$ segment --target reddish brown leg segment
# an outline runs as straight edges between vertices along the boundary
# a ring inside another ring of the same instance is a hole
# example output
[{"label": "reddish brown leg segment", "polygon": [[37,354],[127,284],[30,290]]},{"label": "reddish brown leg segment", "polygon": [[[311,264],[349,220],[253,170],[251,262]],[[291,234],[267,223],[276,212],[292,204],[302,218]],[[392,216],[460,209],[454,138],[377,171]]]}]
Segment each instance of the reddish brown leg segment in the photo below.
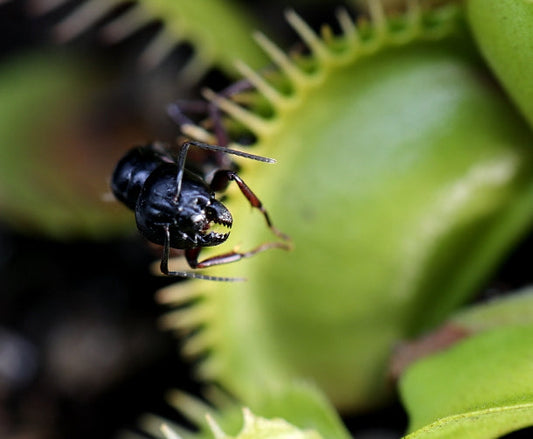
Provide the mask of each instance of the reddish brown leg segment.
[{"label": "reddish brown leg segment", "polygon": [[185,252],[186,259],[191,268],[204,268],[236,262],[242,260],[242,259],[251,257],[258,253],[274,248],[287,249],[287,244],[278,242],[270,242],[258,246],[250,251],[244,252],[238,252],[234,251],[210,257],[202,261],[197,261],[202,248],[198,247],[191,249],[187,249]]},{"label": "reddish brown leg segment", "polygon": [[257,196],[253,192],[249,187],[235,172],[228,170],[219,170],[214,175],[210,185],[212,190],[217,191],[224,190],[228,185],[230,181],[235,181],[245,198],[248,200],[252,207],[257,208],[263,215],[268,226],[275,235],[286,241],[290,241],[290,237],[279,230],[273,225],[268,213]]}]

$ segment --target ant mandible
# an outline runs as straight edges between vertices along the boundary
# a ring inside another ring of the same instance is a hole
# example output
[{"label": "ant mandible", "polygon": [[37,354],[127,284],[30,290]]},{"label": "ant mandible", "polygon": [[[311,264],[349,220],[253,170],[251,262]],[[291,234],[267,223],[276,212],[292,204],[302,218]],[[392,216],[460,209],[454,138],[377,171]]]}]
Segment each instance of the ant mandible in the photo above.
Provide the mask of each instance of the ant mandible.
[{"label": "ant mandible", "polygon": [[[175,157],[161,145],[156,143],[132,149],[119,161],[112,176],[111,189],[117,199],[134,211],[138,229],[143,236],[155,244],[163,245],[163,253],[160,265],[161,272],[166,275],[220,281],[236,281],[244,279],[211,276],[189,271],[169,271],[168,264],[170,248],[183,249],[189,266],[194,269],[203,268],[239,261],[271,248],[289,249],[290,238],[274,227],[267,212],[259,199],[238,175],[233,170],[217,169],[209,185],[199,174],[186,168],[186,159],[189,148],[193,146],[210,151],[238,156],[267,163],[274,163],[275,160],[220,146],[194,141],[188,141],[182,144]],[[273,242],[265,243],[247,252],[234,251],[210,257],[202,261],[197,261],[202,248],[221,244],[227,240],[229,233],[221,233],[210,229],[215,223],[231,229],[233,222],[232,214],[221,202],[215,199],[215,192],[224,190],[232,180],[236,182],[241,192],[251,205],[262,213],[268,226],[284,242]]]}]

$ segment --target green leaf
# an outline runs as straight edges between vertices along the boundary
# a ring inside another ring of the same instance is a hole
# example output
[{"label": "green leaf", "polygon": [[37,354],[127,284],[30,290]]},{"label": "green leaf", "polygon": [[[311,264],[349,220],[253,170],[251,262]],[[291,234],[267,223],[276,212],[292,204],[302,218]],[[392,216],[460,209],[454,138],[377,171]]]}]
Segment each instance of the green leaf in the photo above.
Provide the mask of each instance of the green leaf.
[{"label": "green leaf", "polygon": [[468,0],[466,4],[470,26],[482,52],[497,76],[530,123],[533,127],[533,2],[529,0]]},{"label": "green leaf", "polygon": [[521,290],[496,297],[490,300],[464,308],[456,312],[438,327],[406,343],[403,343],[396,348],[391,364],[391,374],[398,377],[409,364],[440,351],[456,343],[460,340],[478,333],[492,329],[505,327],[533,325],[533,287],[526,287]]},{"label": "green leaf", "polygon": [[[109,92],[109,79],[95,66],[88,66],[78,58],[49,53],[23,55],[5,62],[0,67],[0,200],[0,213],[3,220],[26,232],[39,232],[61,238],[76,236],[92,236],[101,237],[129,231],[132,227],[130,214],[115,202],[107,202],[103,198],[109,191],[108,181],[115,163],[126,148],[138,137],[142,129],[119,123],[111,116],[108,130],[91,130],[88,121],[95,120],[94,101]],[[120,115],[125,122],[127,117]]]},{"label": "green leaf", "polygon": [[494,438],[533,424],[533,325],[519,327],[505,327],[481,333],[455,345],[446,351],[417,362],[407,370],[400,383],[401,395],[410,417],[409,439],[435,438],[474,439]]},{"label": "green leaf", "polygon": [[478,332],[499,327],[515,325],[528,325],[533,324],[533,287],[526,287],[521,290],[498,297],[484,303],[469,307],[456,313],[449,319],[449,323],[471,332]]}]

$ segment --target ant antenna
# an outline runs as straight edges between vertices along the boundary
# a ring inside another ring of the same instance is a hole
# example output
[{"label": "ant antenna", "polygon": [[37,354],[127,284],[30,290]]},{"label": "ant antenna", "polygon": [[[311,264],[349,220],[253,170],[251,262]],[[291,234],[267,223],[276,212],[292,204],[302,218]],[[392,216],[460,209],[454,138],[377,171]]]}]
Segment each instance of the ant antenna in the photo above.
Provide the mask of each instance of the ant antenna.
[{"label": "ant antenna", "polygon": [[197,141],[187,141],[181,145],[177,158],[176,165],[177,163],[178,171],[176,177],[176,193],[173,200],[177,203],[181,189],[182,182],[186,160],[187,154],[190,146],[195,146],[206,150],[217,151],[242,157],[266,163],[276,163],[276,160],[271,158],[260,156],[237,150],[232,149],[222,146],[209,144]]}]

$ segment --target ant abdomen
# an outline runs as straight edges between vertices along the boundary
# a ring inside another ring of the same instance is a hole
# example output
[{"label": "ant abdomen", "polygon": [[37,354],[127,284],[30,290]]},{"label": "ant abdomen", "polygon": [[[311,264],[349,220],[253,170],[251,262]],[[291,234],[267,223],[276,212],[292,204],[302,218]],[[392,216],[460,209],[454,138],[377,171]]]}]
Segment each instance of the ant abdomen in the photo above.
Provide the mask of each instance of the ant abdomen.
[{"label": "ant abdomen", "polygon": [[152,146],[142,146],[130,150],[117,164],[112,176],[111,187],[113,193],[117,199],[134,211],[141,190],[150,174],[159,166],[163,163],[161,156]]}]

